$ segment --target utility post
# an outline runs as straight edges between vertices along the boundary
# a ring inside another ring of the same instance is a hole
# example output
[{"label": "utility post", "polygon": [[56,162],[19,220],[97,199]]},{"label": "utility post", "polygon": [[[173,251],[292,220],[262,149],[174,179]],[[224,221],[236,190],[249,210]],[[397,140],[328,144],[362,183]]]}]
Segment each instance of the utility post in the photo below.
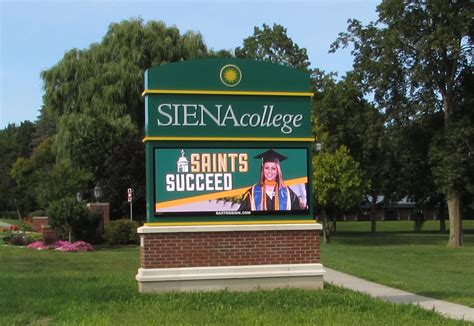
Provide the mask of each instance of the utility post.
[{"label": "utility post", "polygon": [[130,209],[130,221],[133,221],[133,190],[132,188],[128,188],[127,192],[128,196],[128,201]]}]

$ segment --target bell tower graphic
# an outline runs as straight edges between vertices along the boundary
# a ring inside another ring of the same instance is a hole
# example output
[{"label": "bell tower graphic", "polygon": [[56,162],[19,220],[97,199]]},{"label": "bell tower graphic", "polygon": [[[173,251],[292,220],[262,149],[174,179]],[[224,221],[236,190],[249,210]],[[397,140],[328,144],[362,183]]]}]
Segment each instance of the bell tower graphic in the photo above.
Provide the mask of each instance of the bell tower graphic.
[{"label": "bell tower graphic", "polygon": [[180,156],[177,162],[177,172],[180,173],[187,173],[189,170],[189,163],[186,157],[185,156],[185,152],[182,148],[181,151],[181,158]]}]

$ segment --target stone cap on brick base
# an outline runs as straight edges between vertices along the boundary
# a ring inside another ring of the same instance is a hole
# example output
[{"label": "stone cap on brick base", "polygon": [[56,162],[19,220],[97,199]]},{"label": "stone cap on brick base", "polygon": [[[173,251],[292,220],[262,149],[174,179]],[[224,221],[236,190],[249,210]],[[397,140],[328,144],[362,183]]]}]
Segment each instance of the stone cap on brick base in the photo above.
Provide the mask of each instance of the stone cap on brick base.
[{"label": "stone cap on brick base", "polygon": [[136,280],[141,282],[160,281],[202,280],[207,279],[251,278],[286,277],[324,275],[325,271],[322,264],[291,264],[269,265],[233,266],[201,267],[179,268],[167,268],[149,269],[139,268]]}]

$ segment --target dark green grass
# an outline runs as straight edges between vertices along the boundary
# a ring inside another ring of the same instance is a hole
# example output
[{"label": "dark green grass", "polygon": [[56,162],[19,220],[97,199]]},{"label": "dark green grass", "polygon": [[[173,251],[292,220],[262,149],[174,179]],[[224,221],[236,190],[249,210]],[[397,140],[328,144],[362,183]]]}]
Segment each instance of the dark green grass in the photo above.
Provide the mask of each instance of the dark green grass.
[{"label": "dark green grass", "polygon": [[21,225],[21,221],[17,219],[7,219],[1,218],[0,221],[1,222],[13,225]]},{"label": "dark green grass", "polygon": [[464,221],[464,248],[447,248],[448,235],[438,233],[439,222],[431,221],[425,225],[424,231],[416,234],[412,231],[413,223],[408,221],[397,221],[393,222],[378,222],[376,236],[370,236],[370,222],[338,222],[336,235],[332,239],[332,244],[322,246],[321,258],[323,265],[369,280],[430,297],[437,298],[474,307],[474,221]]},{"label": "dark green grass", "polygon": [[234,325],[316,325],[463,325],[467,323],[445,319],[434,313],[411,305],[395,305],[382,302],[364,295],[330,286],[318,291],[290,290],[262,291],[243,293],[220,292],[212,293],[188,293],[138,294],[135,278],[138,266],[138,249],[134,247],[113,250],[105,249],[90,253],[65,253],[50,251],[36,251],[23,248],[0,246],[0,325],[20,324],[63,325]]}]

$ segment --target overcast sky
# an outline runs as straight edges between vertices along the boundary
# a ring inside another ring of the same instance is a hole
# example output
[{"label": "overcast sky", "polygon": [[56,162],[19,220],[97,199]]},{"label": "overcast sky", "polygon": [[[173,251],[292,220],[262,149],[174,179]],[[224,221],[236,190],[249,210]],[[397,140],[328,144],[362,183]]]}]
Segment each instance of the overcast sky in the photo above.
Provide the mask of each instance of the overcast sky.
[{"label": "overcast sky", "polygon": [[154,20],[164,21],[167,26],[176,25],[182,34],[188,30],[200,31],[207,46],[215,50],[224,49],[232,49],[241,45],[244,38],[252,35],[254,26],[280,24],[287,28],[287,33],[299,46],[307,49],[311,67],[336,72],[341,76],[352,67],[352,59],[349,51],[340,51],[335,54],[328,54],[329,45],[336,39],[339,32],[346,31],[348,18],[357,18],[365,24],[377,18],[375,9],[379,1],[368,0],[286,1],[150,1],[126,1],[110,0],[76,1],[60,0],[54,1],[36,0],[22,1],[0,0],[0,50],[1,68],[0,91],[0,130],[10,123],[18,123],[25,120],[35,121],[38,116],[42,101],[43,90],[40,72],[51,67],[59,61],[67,51],[73,48],[86,49],[92,43],[100,42],[107,30],[109,24],[131,18],[142,17],[145,21]]}]

